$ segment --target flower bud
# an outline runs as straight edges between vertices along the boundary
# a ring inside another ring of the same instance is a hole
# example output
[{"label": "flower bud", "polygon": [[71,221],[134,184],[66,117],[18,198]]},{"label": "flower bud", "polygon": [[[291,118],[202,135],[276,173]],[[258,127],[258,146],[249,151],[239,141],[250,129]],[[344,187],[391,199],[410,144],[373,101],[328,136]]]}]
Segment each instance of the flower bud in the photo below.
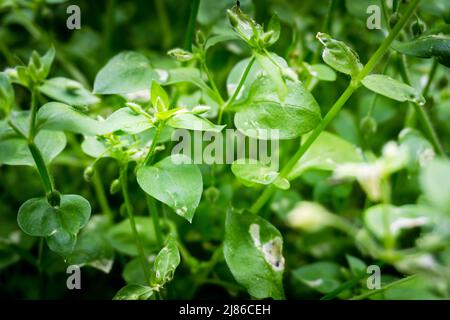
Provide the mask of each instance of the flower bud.
[{"label": "flower bud", "polygon": [[426,27],[425,23],[421,20],[417,19],[418,20],[413,21],[410,26],[410,30],[413,35],[413,36],[417,37],[421,35],[426,29]]},{"label": "flower bud", "polygon": [[287,225],[293,228],[297,228],[309,232],[315,232],[319,231],[332,223],[333,219],[332,215],[323,207],[319,204],[313,202],[303,201],[295,205],[294,209],[289,212],[286,218]]},{"label": "flower bud", "polygon": [[121,184],[119,179],[116,179],[111,183],[110,188],[110,194],[115,194],[119,192],[121,187]]},{"label": "flower bud", "polygon": [[214,203],[218,200],[220,196],[220,192],[217,188],[213,187],[209,187],[209,188],[205,190],[205,196],[208,201],[212,203]]},{"label": "flower bud", "polygon": [[127,102],[126,105],[129,108],[135,113],[138,114],[142,114],[144,112],[142,108],[139,104],[131,102]]},{"label": "flower bud", "polygon": [[88,166],[84,171],[83,176],[85,181],[87,182],[91,182],[93,176],[95,172],[93,166]]},{"label": "flower bud", "polygon": [[176,48],[169,51],[168,54],[169,55],[173,57],[177,60],[181,62],[186,62],[191,60],[195,57],[194,56],[191,52],[178,48]]},{"label": "flower bud", "polygon": [[360,129],[364,137],[366,137],[366,138],[376,133],[377,129],[377,123],[373,117],[367,116],[363,118],[360,123]]}]

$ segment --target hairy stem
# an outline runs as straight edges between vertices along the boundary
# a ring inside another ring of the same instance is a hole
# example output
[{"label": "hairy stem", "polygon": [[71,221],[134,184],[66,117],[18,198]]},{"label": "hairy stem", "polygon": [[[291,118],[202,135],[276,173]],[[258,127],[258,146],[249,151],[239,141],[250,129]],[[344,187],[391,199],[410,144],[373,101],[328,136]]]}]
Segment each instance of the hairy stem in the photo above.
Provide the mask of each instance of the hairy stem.
[{"label": "hairy stem", "polygon": [[155,135],[154,136],[148,153],[144,162],[144,165],[148,165],[152,162],[156,147],[157,147],[158,142],[162,129],[163,125],[159,124],[156,129]]},{"label": "hairy stem", "polygon": [[[412,0],[405,13],[374,54],[358,75],[352,80],[352,81],[321,122],[313,131],[299,149],[280,172],[280,178],[286,178],[299,160],[325,129],[336,116],[355,91],[360,85],[360,81],[372,71],[384,55],[388,50],[390,45],[403,28],[415,10],[420,1],[421,0]],[[265,204],[271,197],[274,191],[274,187],[270,185],[257,200],[250,209],[251,212],[258,213]]]},{"label": "hairy stem", "polygon": [[102,211],[110,220],[111,221],[113,221],[114,217],[114,216],[109,205],[106,195],[102,182],[102,180],[98,171],[96,171],[93,177],[93,181],[94,187],[99,204]]},{"label": "hairy stem", "polygon": [[54,191],[54,187],[53,182],[48,169],[41,153],[37,146],[33,142],[28,144],[28,147],[31,154],[33,158],[35,163],[45,191],[47,194],[52,192]]}]

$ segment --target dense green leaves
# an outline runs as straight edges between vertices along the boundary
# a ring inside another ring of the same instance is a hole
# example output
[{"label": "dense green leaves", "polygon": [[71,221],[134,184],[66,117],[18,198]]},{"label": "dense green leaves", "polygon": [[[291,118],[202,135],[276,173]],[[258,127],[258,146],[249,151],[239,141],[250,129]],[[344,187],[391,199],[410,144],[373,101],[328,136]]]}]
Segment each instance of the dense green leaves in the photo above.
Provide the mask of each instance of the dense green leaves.
[{"label": "dense green leaves", "polygon": [[86,225],[90,216],[91,210],[89,202],[80,196],[76,195],[61,195],[61,202],[59,206],[53,207],[43,198],[36,198],[28,200],[20,207],[18,215],[18,223],[22,230],[26,233],[33,236],[46,237],[49,247],[54,251],[66,257],[74,250],[78,233],[80,229]]},{"label": "dense green leaves", "polygon": [[237,282],[246,288],[250,295],[260,299],[271,297],[275,299],[283,299],[284,297],[282,282],[284,267],[284,258],[282,253],[283,241],[280,233],[275,227],[261,217],[247,213],[239,213],[233,210],[229,210],[226,220],[224,250],[224,255],[228,266]]},{"label": "dense green leaves", "polygon": [[[286,83],[288,92],[286,97],[282,102],[279,97],[275,85],[271,79],[267,77],[259,77],[252,85],[247,96],[236,103],[235,107],[237,110],[234,121],[237,128],[246,135],[253,138],[264,139],[270,139],[272,133],[279,134],[278,139],[293,139],[314,129],[321,119],[320,109],[314,98],[304,87],[301,82],[297,82],[289,81]],[[271,137],[276,140],[276,135]]]},{"label": "dense green leaves", "polygon": [[367,76],[361,81],[364,86],[369,89],[377,93],[400,102],[408,101],[422,105],[425,103],[425,98],[414,88],[397,80],[385,75],[374,75],[376,74]]},{"label": "dense green leaves", "polygon": [[122,94],[131,93],[146,89],[149,90],[152,80],[157,78],[157,74],[153,69],[148,59],[143,55],[136,52],[127,52],[129,51],[120,53],[111,59],[99,72],[96,77],[94,85],[94,92],[98,94]]},{"label": "dense green leaves", "polygon": [[356,52],[348,46],[343,42],[335,40],[328,35],[324,33],[319,32],[317,35],[318,40],[324,45],[324,49],[322,55],[323,60],[331,67],[338,71],[349,75],[353,77],[357,75],[361,71],[363,67]]},{"label": "dense green leaves", "polygon": [[191,160],[187,156],[181,155],[172,155],[152,166],[145,166],[138,169],[137,175],[137,179],[140,186],[146,193],[169,206],[179,215],[191,222],[201,197],[203,185],[201,172],[196,165],[191,164]]}]

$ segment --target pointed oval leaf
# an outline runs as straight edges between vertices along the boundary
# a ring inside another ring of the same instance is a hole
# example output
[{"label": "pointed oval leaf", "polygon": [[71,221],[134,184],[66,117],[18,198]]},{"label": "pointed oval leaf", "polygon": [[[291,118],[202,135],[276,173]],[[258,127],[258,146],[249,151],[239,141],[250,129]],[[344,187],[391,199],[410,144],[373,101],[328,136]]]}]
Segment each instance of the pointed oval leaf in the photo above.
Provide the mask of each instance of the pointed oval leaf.
[{"label": "pointed oval leaf", "polygon": [[113,300],[146,300],[150,299],[153,295],[153,289],[147,286],[138,285],[132,284],[133,285],[128,285],[119,290],[115,296],[114,296]]},{"label": "pointed oval leaf", "polygon": [[100,99],[94,95],[89,91],[82,86],[79,82],[67,78],[61,77],[57,77],[46,80],[39,88],[40,92],[49,97],[55,100],[69,105],[76,106],[92,105],[100,102]]},{"label": "pointed oval leaf", "polygon": [[392,45],[393,48],[399,52],[407,55],[416,57],[421,58],[430,58],[434,57],[442,64],[450,68],[450,35],[426,35],[413,40],[408,42],[394,42]]},{"label": "pointed oval leaf", "polygon": [[345,74],[347,74],[353,77],[357,75],[363,68],[363,67],[356,52],[343,42],[336,40],[332,38],[327,34],[319,32],[316,37],[325,47],[322,56],[324,62],[334,69]]},{"label": "pointed oval leaf", "polygon": [[154,79],[158,79],[157,73],[153,69],[148,59],[142,54],[135,52],[128,51],[120,53],[111,59],[99,72],[96,77],[94,85],[94,93],[99,94],[124,94],[136,92],[150,88],[151,82]]},{"label": "pointed oval leaf", "polygon": [[267,221],[260,217],[249,213],[239,213],[229,209],[226,220],[224,248],[224,254],[226,262],[231,272],[238,283],[245,287],[251,296],[261,299],[271,297],[275,299],[284,299],[284,294],[282,282],[284,267],[284,258],[282,254],[283,241],[280,232],[272,225]]},{"label": "pointed oval leaf", "polygon": [[385,75],[377,74],[366,76],[362,81],[362,83],[365,87],[374,92],[392,99],[398,101],[403,102],[408,101],[422,105],[425,103],[425,99],[418,90],[408,85],[390,77]]},{"label": "pointed oval leaf", "polygon": [[237,128],[246,135],[250,137],[266,140],[270,138],[270,130],[276,130],[279,134],[279,139],[293,139],[312,130],[317,126],[321,119],[320,109],[314,97],[306,90],[301,82],[287,81],[288,92],[283,102],[280,100],[273,82],[270,78],[262,76],[258,78],[253,84],[246,98],[238,102],[235,107],[238,110],[235,116],[234,121]]},{"label": "pointed oval leaf", "polygon": [[152,166],[145,166],[138,169],[137,175],[137,179],[140,186],[146,193],[169,206],[179,215],[191,222],[195,211],[200,201],[203,189],[202,175],[199,169],[196,165],[191,164],[191,160],[185,155],[178,154],[170,156]]},{"label": "pointed oval leaf", "polygon": [[421,173],[420,178],[420,185],[426,197],[431,203],[435,207],[445,212],[450,213],[450,199],[449,195],[450,185],[450,162],[445,160],[437,159],[427,164]]},{"label": "pointed oval leaf", "polygon": [[152,279],[152,283],[153,283],[159,286],[162,286],[173,279],[174,273],[180,262],[180,255],[175,238],[169,237],[166,246],[162,248],[156,257],[154,263],[154,267]]}]

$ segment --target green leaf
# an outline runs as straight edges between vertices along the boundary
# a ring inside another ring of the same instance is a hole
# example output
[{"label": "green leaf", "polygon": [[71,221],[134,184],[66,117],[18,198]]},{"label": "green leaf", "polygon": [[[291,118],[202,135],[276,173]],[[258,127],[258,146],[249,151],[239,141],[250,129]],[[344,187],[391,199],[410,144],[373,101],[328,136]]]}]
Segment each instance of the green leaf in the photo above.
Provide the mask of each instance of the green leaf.
[{"label": "green leaf", "polygon": [[268,26],[268,30],[269,32],[273,32],[267,45],[270,46],[276,43],[278,40],[280,36],[281,31],[281,27],[280,20],[277,14],[274,14],[271,19]]},{"label": "green leaf", "polygon": [[157,104],[157,99],[160,98],[164,106],[164,110],[168,109],[170,106],[169,98],[167,92],[159,85],[157,81],[153,80],[151,86],[151,101],[152,105],[156,108]]},{"label": "green leaf", "polygon": [[[36,166],[28,147],[27,141],[17,136],[7,139],[0,139],[0,164],[16,166],[24,165],[29,166]],[[45,130],[41,130],[35,138],[35,144],[42,153],[45,163],[48,164],[65,149],[66,143],[66,138],[64,133],[60,132],[54,132]]]},{"label": "green leaf", "polygon": [[37,115],[37,125],[39,129],[70,132],[88,135],[97,135],[106,133],[102,123],[89,117],[87,115],[68,105],[56,102],[50,102],[40,108]]},{"label": "green leaf", "polygon": [[128,285],[120,289],[114,297],[113,300],[149,300],[153,295],[153,289],[147,286],[135,285]]},{"label": "green leaf", "polygon": [[396,41],[391,45],[395,50],[403,54],[420,58],[436,58],[438,62],[439,62],[445,66],[450,68],[450,35],[425,35],[408,42],[400,42]]},{"label": "green leaf", "polygon": [[387,215],[387,223],[389,226],[389,230],[392,236],[396,237],[400,235],[401,231],[413,228],[428,226],[432,225],[436,222],[436,218],[440,215],[431,208],[415,205],[407,205],[399,207],[391,205],[385,205],[381,204],[368,208],[364,213],[364,219],[365,225],[374,235],[380,239],[384,239],[386,237],[385,218]]},{"label": "green leaf", "polygon": [[231,169],[234,175],[245,182],[249,184],[258,184],[267,185],[271,184],[275,182],[279,175],[278,171],[273,168],[269,165],[265,165],[259,161],[251,159],[240,159],[233,162],[231,166]]},{"label": "green leaf", "polygon": [[347,253],[346,258],[348,263],[351,271],[355,276],[359,276],[366,273],[367,267],[366,263],[360,259],[351,255],[348,255]]},{"label": "green leaf", "polygon": [[202,174],[196,165],[191,164],[191,160],[186,156],[178,154],[166,158],[152,166],[145,166],[138,169],[137,174],[137,180],[140,186],[146,193],[169,206],[180,216],[191,222],[195,211],[200,201],[203,189]]},{"label": "green leaf", "polygon": [[363,65],[362,65],[356,52],[344,43],[345,42],[338,41],[332,38],[327,34],[319,32],[316,37],[325,47],[323,51],[322,56],[324,62],[334,69],[342,73],[347,74],[353,77],[357,75],[363,69]]},{"label": "green leaf", "polygon": [[152,276],[152,283],[158,286],[162,286],[169,282],[173,279],[174,273],[180,262],[180,254],[178,249],[176,240],[172,237],[169,237],[166,246],[162,248],[156,257],[154,263],[154,268]]},{"label": "green leaf", "polygon": [[104,134],[120,130],[132,134],[136,134],[145,131],[155,126],[152,123],[148,118],[143,115],[135,113],[127,107],[121,108],[111,114],[103,123],[98,123],[102,125],[101,129],[98,129],[98,132]]},{"label": "green leaf", "polygon": [[202,78],[201,74],[199,70],[194,68],[178,68],[172,69],[167,71],[168,75],[167,79],[161,80],[161,84],[168,85],[180,83],[190,83],[196,86],[201,89],[201,90],[215,101],[221,103],[220,97],[218,97],[216,93],[210,88]]},{"label": "green leaf", "polygon": [[377,74],[372,75],[368,75],[361,81],[364,86],[370,90],[374,91],[374,92],[392,99],[398,101],[403,102],[408,101],[422,105],[425,104],[425,99],[418,90],[408,85],[390,77],[385,75]]},{"label": "green leaf", "polygon": [[293,139],[312,130],[317,126],[321,119],[320,109],[314,97],[306,90],[301,82],[287,81],[287,86],[288,92],[284,101],[280,101],[275,85],[271,78],[263,76],[258,78],[252,85],[248,94],[245,98],[236,102],[235,108],[238,110],[235,116],[234,121],[237,128],[246,135],[250,137],[267,140],[271,138],[269,130],[278,130],[279,135],[278,139]]},{"label": "green leaf", "polygon": [[[113,248],[122,253],[132,256],[137,256],[138,252],[136,246],[129,219],[127,219],[113,226],[107,233],[107,238]],[[153,223],[151,219],[137,216],[135,219],[137,230],[146,254],[154,253],[157,249],[157,242]]]},{"label": "green leaf", "polygon": [[319,80],[324,81],[328,81],[332,82],[336,80],[337,76],[335,71],[326,65],[322,64],[316,64],[310,65],[305,63],[305,66],[309,74],[313,77],[318,79]]},{"label": "green leaf", "polygon": [[120,53],[111,59],[99,72],[96,77],[94,85],[94,93],[99,94],[124,94],[136,92],[150,88],[151,83],[153,79],[159,79],[156,73],[153,69],[148,59],[140,53],[127,51]]},{"label": "green leaf", "polygon": [[97,215],[92,217],[88,223],[79,234],[75,248],[66,262],[71,265],[85,266],[86,265],[97,269],[105,273],[109,273],[112,268],[114,260],[114,252],[113,248],[108,241],[106,237],[106,233],[111,224],[111,223],[107,217]]},{"label": "green leaf", "polygon": [[432,205],[446,213],[450,213],[450,199],[449,195],[450,185],[450,162],[447,160],[436,159],[427,164],[423,169],[420,176],[420,185],[426,197]]},{"label": "green leaf", "polygon": [[[313,169],[318,170],[333,171],[338,164],[346,163],[363,162],[362,152],[354,145],[334,134],[324,131],[319,136],[294,167],[288,177],[289,180],[295,179],[304,173],[305,171]],[[305,136],[303,140],[308,139]]]},{"label": "green leaf", "polygon": [[[241,91],[238,95],[238,100],[245,96],[249,92],[252,85],[261,75],[265,75],[267,72],[265,68],[267,68],[273,72],[275,72],[275,77],[281,77],[280,70],[270,61],[266,61],[268,60],[266,56],[261,56],[260,54],[260,59],[255,60],[243,84]],[[251,59],[252,58],[248,58],[241,61],[235,65],[229,74],[227,80],[227,89],[229,96],[233,95]],[[289,67],[285,59],[271,52],[271,56],[275,62],[276,61],[278,65],[285,69]],[[282,78],[277,81],[284,87],[280,90],[285,90],[286,86]]]},{"label": "green leaf", "polygon": [[[122,275],[127,284],[135,284],[147,286],[149,283],[149,279],[146,279],[142,265],[142,259],[139,257],[137,257],[128,262],[125,266],[123,270]],[[151,270],[152,266],[149,258],[145,260],[147,270]]]},{"label": "green leaf", "polygon": [[186,129],[190,130],[205,131],[218,132],[222,131],[225,125],[219,126],[221,125],[216,125],[208,120],[199,116],[189,113],[180,113],[170,118],[167,122],[168,125],[174,128]]},{"label": "green leaf", "polygon": [[49,97],[55,100],[69,105],[76,106],[92,105],[100,102],[99,98],[92,94],[79,83],[76,81],[67,78],[61,77],[57,77],[46,80],[39,88],[40,92]]},{"label": "green leaf", "polygon": [[4,72],[0,72],[0,119],[1,119],[7,116],[10,112],[14,105],[15,101],[15,97],[14,90],[10,82],[9,78]]},{"label": "green leaf", "polygon": [[307,286],[324,294],[331,292],[339,287],[342,281],[341,276],[340,266],[333,262],[317,262],[298,268],[293,271],[293,276]]},{"label": "green leaf", "polygon": [[248,293],[255,298],[262,299],[270,297],[277,299],[283,299],[284,295],[282,282],[284,267],[284,258],[282,254],[283,241],[280,232],[270,223],[259,216],[248,213],[241,214],[233,210],[229,210],[226,220],[226,224],[224,246],[224,254],[226,262],[230,270],[237,282],[247,289]]},{"label": "green leaf", "polygon": [[23,231],[31,236],[46,237],[49,247],[54,251],[65,257],[66,257],[74,250],[78,232],[82,228],[87,224],[91,213],[91,208],[89,202],[81,196],[75,195],[62,195],[60,206],[56,207],[52,207],[45,198],[36,198],[28,200],[20,207],[18,215],[18,224]]}]

